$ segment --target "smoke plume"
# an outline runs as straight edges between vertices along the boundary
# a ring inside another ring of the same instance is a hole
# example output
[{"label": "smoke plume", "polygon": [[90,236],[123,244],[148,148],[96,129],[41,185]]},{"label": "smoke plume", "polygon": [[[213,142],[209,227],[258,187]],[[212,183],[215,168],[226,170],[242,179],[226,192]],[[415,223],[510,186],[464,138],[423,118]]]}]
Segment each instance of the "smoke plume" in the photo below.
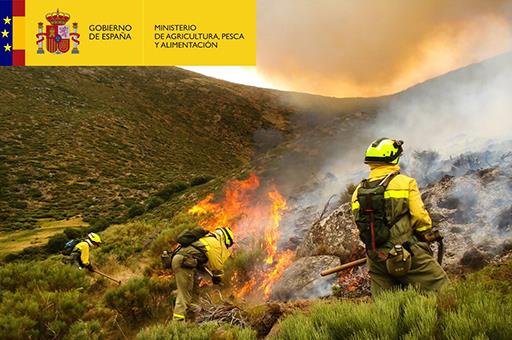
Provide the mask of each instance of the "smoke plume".
[{"label": "smoke plume", "polygon": [[258,0],[258,71],[279,88],[341,97],[356,96],[372,96],[393,93],[425,80],[465,65],[479,61],[511,49],[512,43],[512,7],[509,0],[422,0],[418,1],[396,0],[391,2],[386,0],[354,0],[350,1],[326,0],[319,1],[299,0]]}]

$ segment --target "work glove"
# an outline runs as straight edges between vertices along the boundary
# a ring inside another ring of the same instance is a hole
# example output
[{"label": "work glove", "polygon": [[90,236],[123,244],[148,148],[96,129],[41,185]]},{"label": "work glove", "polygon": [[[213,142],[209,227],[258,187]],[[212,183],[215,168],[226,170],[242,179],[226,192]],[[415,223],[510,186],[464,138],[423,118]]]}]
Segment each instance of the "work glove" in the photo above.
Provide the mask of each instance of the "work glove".
[{"label": "work glove", "polygon": [[91,265],[93,264],[89,264],[84,267],[90,272],[93,272],[94,270],[93,266]]},{"label": "work glove", "polygon": [[223,284],[222,282],[222,278],[219,276],[213,276],[212,279],[213,284],[217,285],[221,285]]}]

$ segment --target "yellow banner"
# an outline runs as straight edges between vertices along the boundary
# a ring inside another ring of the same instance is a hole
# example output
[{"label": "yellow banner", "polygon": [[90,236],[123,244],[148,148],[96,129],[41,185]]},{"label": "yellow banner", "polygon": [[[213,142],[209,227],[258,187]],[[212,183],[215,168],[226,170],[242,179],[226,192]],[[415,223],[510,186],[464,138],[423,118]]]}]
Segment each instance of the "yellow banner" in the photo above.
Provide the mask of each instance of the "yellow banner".
[{"label": "yellow banner", "polygon": [[81,1],[58,0],[52,1],[26,0],[25,29],[25,45],[26,65],[107,66],[122,66],[223,65],[255,65],[256,53],[256,0],[157,0],[95,0]]}]

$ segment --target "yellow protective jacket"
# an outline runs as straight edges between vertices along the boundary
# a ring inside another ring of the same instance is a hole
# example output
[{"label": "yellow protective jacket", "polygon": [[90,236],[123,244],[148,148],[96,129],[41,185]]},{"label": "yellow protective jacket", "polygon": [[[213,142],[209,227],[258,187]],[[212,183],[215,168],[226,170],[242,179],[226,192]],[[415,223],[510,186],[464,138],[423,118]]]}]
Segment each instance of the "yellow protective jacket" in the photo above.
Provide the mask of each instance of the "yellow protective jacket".
[{"label": "yellow protective jacket", "polygon": [[[393,244],[402,244],[413,239],[414,232],[423,232],[432,228],[432,222],[430,217],[423,204],[419,190],[415,179],[398,173],[389,183],[384,194],[386,205],[386,217],[388,221],[392,221],[396,217],[407,212],[403,217],[390,228],[390,242]],[[401,168],[397,165],[378,165],[372,164],[369,179],[372,180],[381,180],[387,175]],[[357,200],[358,186],[352,195],[352,210],[355,220],[359,211],[359,203]]]},{"label": "yellow protective jacket", "polygon": [[211,232],[206,236],[193,243],[192,242],[192,247],[187,247],[183,249],[185,253],[191,254],[193,255],[195,249],[200,250],[204,254],[206,254],[207,260],[205,267],[209,269],[214,276],[222,277],[224,273],[224,264],[231,254],[231,252],[225,245],[224,235],[216,232]]},{"label": "yellow protective jacket", "polygon": [[73,251],[79,251],[80,253],[80,261],[83,266],[86,266],[90,264],[90,246],[88,242],[86,241],[82,241],[75,245]]}]

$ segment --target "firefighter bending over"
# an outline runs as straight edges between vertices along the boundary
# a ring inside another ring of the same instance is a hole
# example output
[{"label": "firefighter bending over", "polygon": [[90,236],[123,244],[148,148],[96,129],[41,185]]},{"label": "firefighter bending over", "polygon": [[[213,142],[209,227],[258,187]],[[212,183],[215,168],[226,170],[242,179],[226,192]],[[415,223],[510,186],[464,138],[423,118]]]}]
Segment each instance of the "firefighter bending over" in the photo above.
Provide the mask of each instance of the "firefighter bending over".
[{"label": "firefighter bending over", "polygon": [[187,246],[180,248],[172,258],[172,268],[175,275],[177,287],[177,296],[173,314],[173,320],[182,321],[187,318],[187,314],[192,314],[191,306],[195,282],[195,276],[197,269],[204,268],[212,275],[212,280],[214,284],[221,284],[222,282],[224,264],[231,254],[230,248],[233,244],[233,233],[229,227],[223,227],[209,233]]},{"label": "firefighter bending over", "polygon": [[80,269],[85,268],[89,270],[89,271],[93,271],[93,267],[90,261],[90,247],[95,246],[100,246],[102,241],[99,235],[95,233],[89,233],[86,238],[82,241],[77,243],[74,247],[71,254],[72,261],[77,264]]}]

